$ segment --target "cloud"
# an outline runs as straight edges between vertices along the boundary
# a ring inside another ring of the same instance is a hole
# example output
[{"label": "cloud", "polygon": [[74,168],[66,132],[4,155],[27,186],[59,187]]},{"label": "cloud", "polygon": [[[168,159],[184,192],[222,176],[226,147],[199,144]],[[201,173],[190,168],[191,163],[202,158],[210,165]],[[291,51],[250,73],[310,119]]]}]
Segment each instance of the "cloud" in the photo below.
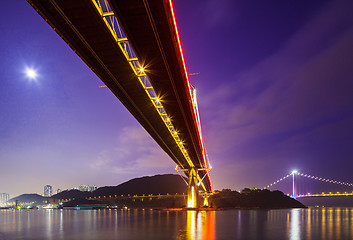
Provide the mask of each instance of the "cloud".
[{"label": "cloud", "polygon": [[105,150],[104,150],[100,152],[96,160],[90,164],[90,167],[96,169],[98,169],[108,165],[111,161],[109,154],[109,151]]},{"label": "cloud", "polygon": [[102,170],[106,171],[107,170],[112,173],[117,174],[129,174],[141,170],[145,170],[170,168],[173,164],[171,160],[168,156],[154,141],[142,127],[126,127],[121,132],[117,140],[117,144],[116,148],[109,150],[102,150],[98,155],[95,161],[91,162],[90,167],[98,171]]},{"label": "cloud", "polygon": [[232,0],[206,0],[208,1],[203,1],[198,4],[198,8],[194,9],[195,15],[201,17],[199,16],[204,16],[201,18],[205,21],[204,24],[207,27],[221,27],[227,24],[228,23],[229,25],[235,13],[235,12],[231,5],[232,5]]},{"label": "cloud", "polygon": [[[353,73],[353,20],[350,16],[350,12],[345,4],[335,2],[326,6],[315,17],[296,33],[274,54],[251,68],[232,76],[234,80],[211,91],[207,99],[201,99],[200,105],[203,106],[205,118],[211,120],[206,122],[207,126],[208,147],[209,153],[219,157],[231,152],[236,161],[255,161],[255,159],[268,159],[273,158],[281,142],[296,136],[303,136],[307,133],[315,133],[315,129],[327,125],[331,125],[352,117],[353,99],[351,92],[353,85],[352,77]],[[288,158],[289,154],[281,151],[284,155],[276,157]],[[305,137],[300,139],[305,142]]]}]

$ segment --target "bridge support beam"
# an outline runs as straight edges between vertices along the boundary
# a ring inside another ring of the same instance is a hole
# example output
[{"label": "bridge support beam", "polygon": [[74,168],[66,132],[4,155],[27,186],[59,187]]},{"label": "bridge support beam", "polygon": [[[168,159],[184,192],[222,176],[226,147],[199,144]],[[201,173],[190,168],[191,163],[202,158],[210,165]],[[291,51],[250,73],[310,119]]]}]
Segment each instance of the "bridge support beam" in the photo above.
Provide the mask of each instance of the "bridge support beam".
[{"label": "bridge support beam", "polygon": [[189,177],[188,192],[188,196],[187,207],[190,208],[196,208],[198,205],[198,200],[197,202],[198,197],[198,193],[197,174],[197,169],[195,168],[191,168],[189,171]]},{"label": "bridge support beam", "polygon": [[204,196],[204,200],[203,205],[205,207],[209,207],[209,200],[208,202],[209,198],[209,194],[205,194]]}]

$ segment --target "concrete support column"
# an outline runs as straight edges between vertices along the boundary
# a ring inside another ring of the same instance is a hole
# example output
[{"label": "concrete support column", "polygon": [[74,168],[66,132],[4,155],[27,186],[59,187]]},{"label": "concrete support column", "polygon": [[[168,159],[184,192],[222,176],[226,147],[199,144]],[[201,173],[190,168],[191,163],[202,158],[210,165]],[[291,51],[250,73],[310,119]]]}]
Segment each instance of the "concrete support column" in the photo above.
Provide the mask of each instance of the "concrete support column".
[{"label": "concrete support column", "polygon": [[188,196],[187,207],[190,208],[194,208],[198,207],[197,201],[198,197],[198,193],[197,176],[197,169],[195,168],[191,168],[189,172],[189,177],[188,192]]}]

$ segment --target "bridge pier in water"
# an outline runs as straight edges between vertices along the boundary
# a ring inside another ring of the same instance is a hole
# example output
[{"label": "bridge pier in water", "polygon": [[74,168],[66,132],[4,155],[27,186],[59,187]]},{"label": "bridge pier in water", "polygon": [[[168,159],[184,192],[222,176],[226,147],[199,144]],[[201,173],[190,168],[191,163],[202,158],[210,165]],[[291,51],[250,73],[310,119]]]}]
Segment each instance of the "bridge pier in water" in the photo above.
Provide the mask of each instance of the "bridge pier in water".
[{"label": "bridge pier in water", "polygon": [[188,190],[187,207],[190,208],[194,208],[198,207],[198,200],[197,202],[198,197],[198,193],[197,174],[197,169],[195,168],[191,168],[189,172],[189,179]]},{"label": "bridge pier in water", "polygon": [[206,193],[204,195],[204,199],[203,206],[205,207],[209,207],[209,200],[208,202],[209,198],[210,195]]}]

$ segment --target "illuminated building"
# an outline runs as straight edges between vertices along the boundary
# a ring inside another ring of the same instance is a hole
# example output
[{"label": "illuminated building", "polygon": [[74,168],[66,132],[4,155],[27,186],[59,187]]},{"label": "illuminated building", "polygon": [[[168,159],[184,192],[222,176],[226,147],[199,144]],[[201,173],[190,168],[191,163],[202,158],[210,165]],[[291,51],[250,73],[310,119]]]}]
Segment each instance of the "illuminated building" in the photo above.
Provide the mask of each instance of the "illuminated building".
[{"label": "illuminated building", "polygon": [[5,193],[0,193],[0,204],[6,203],[9,199],[9,194]]},{"label": "illuminated building", "polygon": [[78,190],[83,191],[93,192],[94,191],[97,189],[96,185],[80,185],[78,188]]},{"label": "illuminated building", "polygon": [[50,185],[45,185],[44,188],[44,196],[46,197],[50,197],[52,194],[52,186]]}]

